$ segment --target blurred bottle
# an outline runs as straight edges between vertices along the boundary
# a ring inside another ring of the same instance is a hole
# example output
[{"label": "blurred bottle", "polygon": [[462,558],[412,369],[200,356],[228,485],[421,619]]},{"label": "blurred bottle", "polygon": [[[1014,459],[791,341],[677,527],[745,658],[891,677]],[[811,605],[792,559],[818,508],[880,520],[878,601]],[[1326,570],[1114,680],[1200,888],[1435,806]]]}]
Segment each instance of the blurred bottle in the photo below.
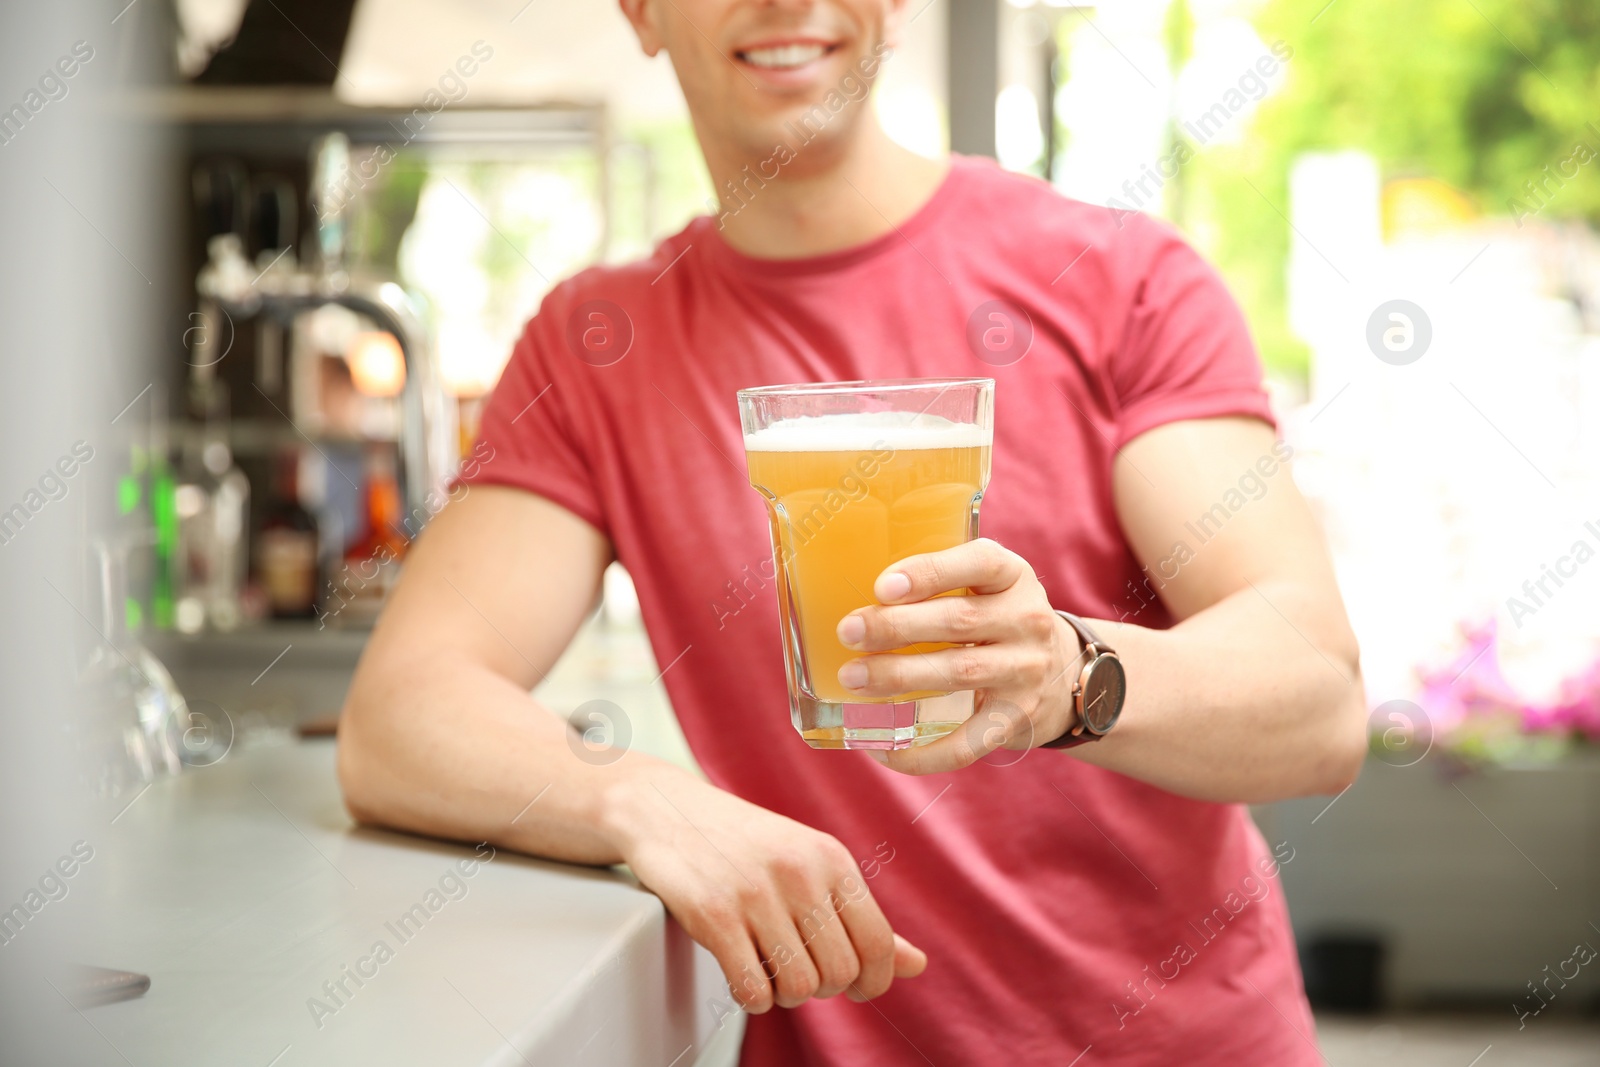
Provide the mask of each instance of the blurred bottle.
[{"label": "blurred bottle", "polygon": [[159,629],[171,628],[174,619],[173,588],[176,542],[175,482],[168,458],[166,411],[163,391],[154,388],[150,393],[151,413],[149,422],[132,435],[127,465],[117,478],[114,544],[120,554],[120,587],[125,593],[121,621],[133,633],[149,626]]},{"label": "blurred bottle", "polygon": [[146,463],[147,486],[146,493],[153,530],[153,569],[150,576],[148,620],[158,630],[171,630],[175,622],[175,591],[178,566],[178,529],[176,507],[176,477],[170,461],[168,425],[164,405],[158,403],[150,425],[150,444]]},{"label": "blurred bottle", "polygon": [[258,572],[270,615],[276,618],[310,618],[316,614],[318,603],[320,532],[316,518],[302,503],[299,490],[299,454],[287,449],[276,457],[272,489],[257,542]]},{"label": "blurred bottle", "polygon": [[339,611],[349,620],[369,621],[375,618],[397,579],[401,560],[409,543],[402,521],[401,497],[396,476],[394,454],[388,447],[375,446],[368,449],[365,497],[366,526],[364,534],[346,550],[341,578],[334,588],[343,601]]},{"label": "blurred bottle", "polygon": [[234,465],[229,440],[228,397],[226,384],[202,376],[193,385],[192,406],[202,428],[185,443],[181,471],[173,494],[177,529],[175,626],[182,633],[195,633],[206,627],[226,631],[236,628],[241,618],[241,600],[248,563],[246,531],[250,491],[247,477]]},{"label": "blurred bottle", "polygon": [[350,219],[350,143],[346,134],[335,131],[317,139],[312,148],[308,194],[315,217],[315,234],[318,265],[325,275],[334,276],[344,272]]},{"label": "blurred bottle", "polygon": [[[250,243],[258,278],[268,278],[274,275],[292,276],[299,266],[294,248],[299,223],[298,198],[293,184],[281,175],[264,174],[251,177],[248,190]],[[284,332],[282,323],[273,315],[265,314],[256,317],[255,386],[271,397],[280,394],[284,384]]]},{"label": "blurred bottle", "polygon": [[[120,622],[130,630],[137,631],[147,622],[154,569],[154,525],[148,501],[149,450],[134,441],[130,446],[127,467],[119,473],[116,483],[116,516],[113,535],[118,545],[124,546],[121,576],[122,600],[115,608],[120,614]],[[142,549],[130,557],[125,548],[136,545]]]},{"label": "blurred bottle", "polygon": [[409,541],[402,523],[400,491],[397,480],[394,453],[386,446],[376,445],[367,450],[366,516],[367,524],[364,536],[347,550],[347,561],[387,555],[399,560],[404,554]]}]

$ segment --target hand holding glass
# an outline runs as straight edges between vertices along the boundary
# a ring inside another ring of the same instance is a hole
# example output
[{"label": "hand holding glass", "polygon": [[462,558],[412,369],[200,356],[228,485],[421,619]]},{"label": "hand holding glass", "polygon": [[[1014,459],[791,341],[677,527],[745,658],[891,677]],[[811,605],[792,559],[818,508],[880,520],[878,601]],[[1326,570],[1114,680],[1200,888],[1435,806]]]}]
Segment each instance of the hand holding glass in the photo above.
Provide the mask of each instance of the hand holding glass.
[{"label": "hand holding glass", "polygon": [[[872,591],[878,574],[902,558],[956,547],[977,536],[979,507],[989,476],[992,445],[993,379],[913,379],[767,387],[741,390],[738,397],[751,483],[766,499],[774,548],[780,616],[793,725],[809,745],[818,748],[905,748],[943,737],[972,714],[971,692],[909,692],[886,697],[858,697],[836,679],[840,667],[857,655],[839,642],[835,628],[847,613],[875,602]],[[918,643],[897,651],[909,655],[952,647],[945,643]]]}]

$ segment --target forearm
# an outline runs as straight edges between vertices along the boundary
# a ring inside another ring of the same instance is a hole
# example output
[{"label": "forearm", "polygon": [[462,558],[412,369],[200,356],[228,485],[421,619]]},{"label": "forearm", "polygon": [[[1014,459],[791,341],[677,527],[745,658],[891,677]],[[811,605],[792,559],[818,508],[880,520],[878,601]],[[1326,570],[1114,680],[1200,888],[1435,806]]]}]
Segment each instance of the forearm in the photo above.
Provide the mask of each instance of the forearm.
[{"label": "forearm", "polygon": [[1166,631],[1099,620],[1090,623],[1121,657],[1128,675],[1128,697],[1117,727],[1103,741],[1073,748],[1073,755],[1179,794],[1207,800],[1258,803],[1300,795],[1336,793],[1353,779],[1365,750],[1365,701],[1357,649],[1342,617],[1293,582],[1265,583],[1236,592]]},{"label": "forearm", "polygon": [[601,865],[623,862],[618,821],[623,799],[651,781],[671,782],[692,776],[673,765],[635,751],[605,766],[583,760],[569,743],[572,727],[504,678],[461,657],[443,654],[408,664],[365,663],[354,680],[339,727],[339,771],[348,809],[361,822],[451,839],[479,841],[556,860]]}]

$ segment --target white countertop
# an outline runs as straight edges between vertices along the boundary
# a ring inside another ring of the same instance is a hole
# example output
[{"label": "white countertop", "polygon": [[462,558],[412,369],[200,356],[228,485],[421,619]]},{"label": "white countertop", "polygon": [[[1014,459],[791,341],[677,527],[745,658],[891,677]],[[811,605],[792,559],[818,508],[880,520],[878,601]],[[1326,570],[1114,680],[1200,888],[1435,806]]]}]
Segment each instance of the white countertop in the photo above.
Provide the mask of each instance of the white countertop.
[{"label": "white countertop", "polygon": [[[720,1031],[711,1005],[727,990],[713,958],[684,934],[657,899],[620,872],[544,862],[502,851],[474,867],[472,847],[356,828],[342,807],[334,772],[334,743],[314,741],[257,750],[153,785],[116,818],[116,832],[96,843],[95,866],[107,889],[93,963],[148,973],[152,987],[139,999],[88,1009],[87,1018],[132,1064],[168,1067],[224,1063],[281,1067],[315,1064],[599,1065],[673,1067],[732,1062],[740,1029],[734,1016]],[[426,919],[401,928],[400,917],[419,905]]]}]

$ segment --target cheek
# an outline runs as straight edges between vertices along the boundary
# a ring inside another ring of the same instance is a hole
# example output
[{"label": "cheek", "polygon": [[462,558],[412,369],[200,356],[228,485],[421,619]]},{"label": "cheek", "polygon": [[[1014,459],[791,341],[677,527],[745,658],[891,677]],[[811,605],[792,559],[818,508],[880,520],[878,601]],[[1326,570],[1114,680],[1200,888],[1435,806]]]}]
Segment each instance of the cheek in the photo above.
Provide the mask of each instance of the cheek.
[{"label": "cheek", "polygon": [[901,27],[924,6],[927,0],[907,0],[898,16],[893,0],[841,0],[839,5],[848,21],[850,31],[857,40],[857,60],[881,55],[878,44],[888,41],[897,18]]},{"label": "cheek", "polygon": [[741,0],[673,0],[672,3],[646,3],[646,10],[654,9],[653,22],[659,41],[675,59],[685,60],[683,64],[673,63],[680,80],[696,81],[704,71],[712,70],[711,61],[730,69],[731,43],[747,32],[752,23],[748,18],[735,19],[735,9],[741,5]]},{"label": "cheek", "polygon": [[[667,47],[675,73],[686,99],[694,109],[715,114],[734,110],[733,102],[741,88],[747,91],[752,87],[741,77],[742,72],[731,62],[701,38],[685,39],[680,35],[671,35]],[[685,27],[691,35],[694,31]]]}]

